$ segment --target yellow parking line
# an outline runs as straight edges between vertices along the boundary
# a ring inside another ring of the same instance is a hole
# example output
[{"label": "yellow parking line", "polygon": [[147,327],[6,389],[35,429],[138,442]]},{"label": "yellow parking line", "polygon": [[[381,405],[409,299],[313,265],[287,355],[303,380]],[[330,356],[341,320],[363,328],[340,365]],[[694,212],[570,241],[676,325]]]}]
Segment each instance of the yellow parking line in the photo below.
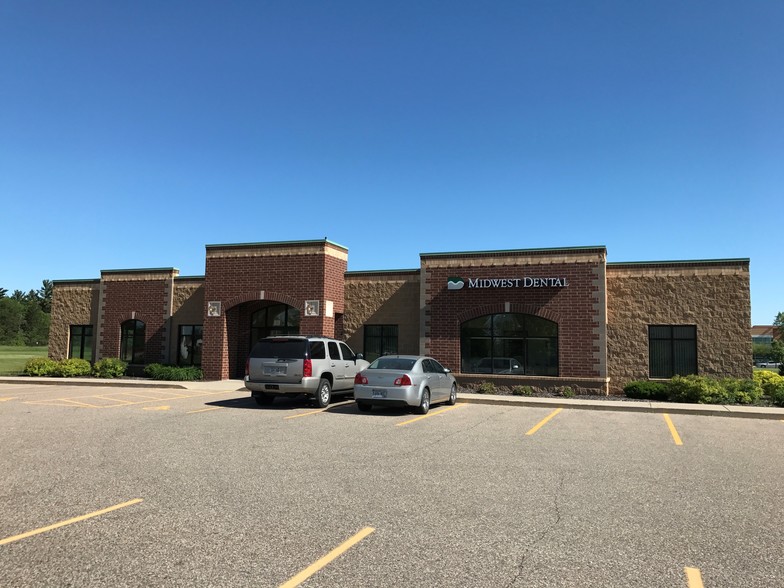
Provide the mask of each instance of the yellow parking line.
[{"label": "yellow parking line", "polygon": [[320,413],[324,412],[328,409],[327,408],[323,408],[321,409],[315,410],[304,413],[300,413],[295,415],[291,415],[284,417],[284,420],[293,419]]},{"label": "yellow parking line", "polygon": [[5,402],[16,399],[18,397],[2,397],[4,398],[0,398],[0,402]]},{"label": "yellow parking line", "polygon": [[687,582],[688,588],[704,588],[701,576],[700,570],[696,568],[686,567],[684,569],[687,578]]},{"label": "yellow parking line", "polygon": [[224,407],[208,407],[210,408],[205,408],[197,410],[191,411],[186,412],[186,414],[192,414],[210,411],[217,410],[218,410]]},{"label": "yellow parking line", "polygon": [[663,417],[670,431],[674,441],[677,446],[682,445],[682,441],[680,437],[671,420],[669,415],[665,413]]},{"label": "yellow parking line", "polygon": [[133,500],[84,515],[63,521],[54,524],[17,535],[0,540],[0,545],[11,543],[23,539],[55,529],[101,515],[129,506],[142,502],[144,499],[133,499]]},{"label": "yellow parking line", "polygon": [[449,406],[438,411],[430,412],[427,414],[396,424],[395,426],[402,426],[419,421],[426,418],[439,415],[445,412],[459,407],[464,405],[457,405]]},{"label": "yellow parking line", "polygon": [[354,401],[342,401],[344,402],[330,404],[330,405],[324,408],[319,409],[297,414],[284,417],[284,420],[292,419],[318,414],[329,411],[330,409],[352,403]]},{"label": "yellow parking line", "polygon": [[349,539],[284,583],[278,588],[293,588],[299,585],[311,576],[323,568],[367,536],[373,533],[375,529],[370,527],[366,527]]},{"label": "yellow parking line", "polygon": [[532,435],[535,433],[550,420],[555,417],[558,413],[562,411],[562,408],[556,408],[551,414],[546,417],[526,433],[526,435]]}]

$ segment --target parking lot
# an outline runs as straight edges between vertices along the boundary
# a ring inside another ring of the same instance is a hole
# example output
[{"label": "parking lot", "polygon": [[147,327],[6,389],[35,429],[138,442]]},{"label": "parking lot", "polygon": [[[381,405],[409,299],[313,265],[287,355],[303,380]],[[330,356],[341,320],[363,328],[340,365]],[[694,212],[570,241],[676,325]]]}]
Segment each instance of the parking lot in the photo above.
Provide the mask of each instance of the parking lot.
[{"label": "parking lot", "polygon": [[99,388],[0,384],[0,586],[329,586],[612,587],[784,587],[781,546],[784,542],[784,421],[466,404],[435,407],[420,417],[398,409],[359,413],[352,402],[337,402],[324,411],[303,400],[278,399],[272,407],[258,408],[245,392],[229,391]]}]

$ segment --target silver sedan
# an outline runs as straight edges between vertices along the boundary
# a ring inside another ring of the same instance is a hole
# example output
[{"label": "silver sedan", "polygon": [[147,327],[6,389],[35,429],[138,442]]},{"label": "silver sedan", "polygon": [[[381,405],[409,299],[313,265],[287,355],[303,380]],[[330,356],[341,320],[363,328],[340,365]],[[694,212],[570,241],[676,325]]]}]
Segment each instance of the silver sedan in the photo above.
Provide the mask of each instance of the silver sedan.
[{"label": "silver sedan", "polygon": [[401,406],[414,407],[419,414],[427,414],[432,403],[444,402],[454,406],[457,396],[457,386],[456,381],[450,370],[444,367],[433,358],[422,356],[380,356],[366,368],[357,374],[354,381],[354,395],[359,411],[370,411],[373,406]]}]

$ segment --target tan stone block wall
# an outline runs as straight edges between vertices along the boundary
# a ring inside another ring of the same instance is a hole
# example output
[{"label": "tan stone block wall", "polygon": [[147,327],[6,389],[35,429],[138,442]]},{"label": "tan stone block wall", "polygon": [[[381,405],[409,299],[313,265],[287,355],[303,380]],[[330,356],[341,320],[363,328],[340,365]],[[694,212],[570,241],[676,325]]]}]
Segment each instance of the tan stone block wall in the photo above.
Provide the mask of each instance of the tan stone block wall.
[{"label": "tan stone block wall", "polygon": [[398,325],[398,351],[402,354],[419,354],[419,307],[420,289],[418,272],[409,272],[390,275],[377,274],[347,275],[345,282],[345,294],[344,337],[355,352],[364,352],[364,324]]},{"label": "tan stone block wall", "polygon": [[93,325],[94,338],[93,349],[94,354],[96,347],[95,341],[98,325],[98,312],[99,284],[96,279],[95,283],[67,285],[55,284],[53,291],[48,353],[49,357],[55,360],[67,359],[69,340],[69,325]]},{"label": "tan stone block wall", "polygon": [[628,381],[649,378],[648,326],[653,324],[697,325],[697,358],[699,374],[720,377],[751,377],[752,371],[750,289],[748,263],[706,267],[674,267],[640,268],[607,265],[608,334],[608,371],[611,393],[619,393]]},{"label": "tan stone block wall", "polygon": [[179,330],[179,325],[203,325],[204,321],[205,304],[204,293],[204,279],[199,280],[187,281],[176,280],[174,289],[172,321],[169,356],[171,364],[177,362],[177,350]]}]

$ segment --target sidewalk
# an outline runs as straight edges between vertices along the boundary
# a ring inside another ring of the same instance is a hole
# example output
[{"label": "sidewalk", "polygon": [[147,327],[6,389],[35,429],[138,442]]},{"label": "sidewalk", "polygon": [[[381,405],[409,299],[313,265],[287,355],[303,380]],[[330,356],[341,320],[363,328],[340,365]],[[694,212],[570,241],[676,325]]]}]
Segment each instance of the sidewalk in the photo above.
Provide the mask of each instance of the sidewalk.
[{"label": "sidewalk", "polygon": [[[509,406],[549,408],[563,408],[585,410],[618,411],[640,413],[658,413],[784,420],[784,408],[737,405],[709,405],[623,400],[582,400],[578,398],[553,398],[479,394],[460,392],[457,402]],[[133,388],[137,387],[154,388],[184,389],[198,391],[249,393],[240,379],[217,381],[174,382],[141,379],[56,378],[40,377],[0,377],[0,384],[33,385],[54,385],[116,387]]]}]

